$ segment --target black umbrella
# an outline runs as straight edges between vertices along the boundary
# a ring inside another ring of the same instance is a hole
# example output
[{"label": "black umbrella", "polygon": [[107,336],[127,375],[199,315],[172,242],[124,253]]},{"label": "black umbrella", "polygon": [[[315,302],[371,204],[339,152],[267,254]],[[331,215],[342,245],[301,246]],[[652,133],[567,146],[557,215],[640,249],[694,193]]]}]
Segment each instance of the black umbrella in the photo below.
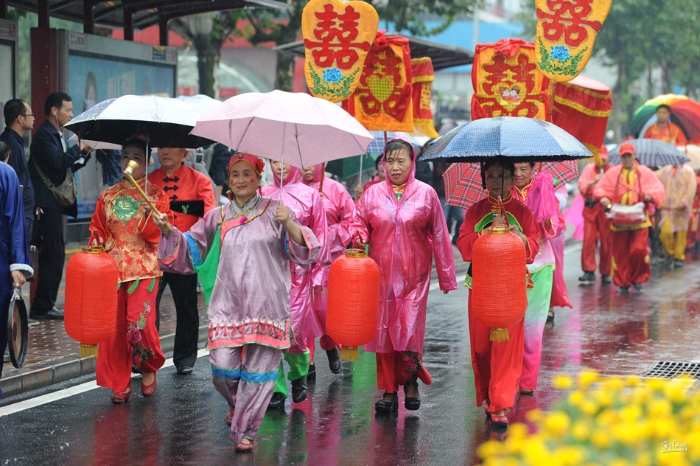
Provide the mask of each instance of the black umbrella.
[{"label": "black umbrella", "polygon": [[120,145],[133,136],[140,135],[148,135],[150,147],[181,147],[193,149],[214,143],[209,139],[189,134],[200,116],[192,107],[177,99],[153,96],[126,95],[121,97],[107,100],[99,103],[72,119],[65,127],[77,135],[80,139],[118,144]]},{"label": "black umbrella", "polygon": [[[636,158],[639,163],[651,167],[661,167],[667,165],[676,165],[685,163],[691,161],[686,155],[672,144],[663,141],[652,139],[631,139],[623,142],[631,144],[635,147],[636,153]],[[609,151],[609,163],[617,165],[622,163],[619,152],[620,145]]]}]

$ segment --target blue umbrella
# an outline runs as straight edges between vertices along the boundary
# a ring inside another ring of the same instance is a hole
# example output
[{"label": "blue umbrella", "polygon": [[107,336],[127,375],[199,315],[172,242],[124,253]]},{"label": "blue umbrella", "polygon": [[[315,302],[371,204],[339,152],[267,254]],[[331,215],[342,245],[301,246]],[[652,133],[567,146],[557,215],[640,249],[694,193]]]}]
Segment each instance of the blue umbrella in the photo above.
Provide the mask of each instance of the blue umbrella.
[{"label": "blue umbrella", "polygon": [[420,160],[427,161],[441,159],[452,162],[484,162],[488,157],[501,156],[512,158],[513,162],[523,161],[532,162],[560,161],[592,157],[593,155],[584,145],[566,131],[551,123],[541,120],[522,117],[498,117],[496,118],[484,118],[458,126],[434,142]]},{"label": "blue umbrella", "polygon": [[[623,142],[632,144],[635,148],[637,161],[641,164],[651,167],[661,167],[667,165],[677,165],[690,162],[690,159],[680,150],[674,145],[661,140],[649,139],[634,139]],[[614,165],[618,165],[622,163],[619,152],[619,145],[609,152],[609,162]]]}]

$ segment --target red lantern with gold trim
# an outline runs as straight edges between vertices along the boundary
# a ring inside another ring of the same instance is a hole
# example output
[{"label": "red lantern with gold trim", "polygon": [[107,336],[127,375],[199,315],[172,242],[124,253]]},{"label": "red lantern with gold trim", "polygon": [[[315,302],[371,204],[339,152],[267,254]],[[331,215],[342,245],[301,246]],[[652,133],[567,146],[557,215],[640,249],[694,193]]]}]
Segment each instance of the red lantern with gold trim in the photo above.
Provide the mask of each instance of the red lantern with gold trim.
[{"label": "red lantern with gold trim", "polygon": [[358,347],[371,341],[377,330],[380,287],[380,271],[376,262],[367,256],[363,250],[351,249],[333,262],[330,268],[328,279],[328,292],[326,326],[329,336],[342,346],[341,353],[341,359],[350,361],[359,359]]},{"label": "red lantern with gold trim", "polygon": [[508,226],[493,226],[474,243],[472,257],[472,271],[471,310],[479,321],[490,328],[490,340],[500,342],[509,341],[507,328],[519,322],[524,317],[528,302],[526,293],[527,285],[526,251],[523,241],[516,235],[510,232]]},{"label": "red lantern with gold trim", "polygon": [[80,357],[97,356],[97,344],[104,341],[110,337],[116,327],[117,297],[117,289],[119,273],[115,260],[100,247],[96,248],[85,248],[80,252],[72,256],[66,267],[66,286],[65,290],[64,319],[66,331],[71,338],[81,343]]}]

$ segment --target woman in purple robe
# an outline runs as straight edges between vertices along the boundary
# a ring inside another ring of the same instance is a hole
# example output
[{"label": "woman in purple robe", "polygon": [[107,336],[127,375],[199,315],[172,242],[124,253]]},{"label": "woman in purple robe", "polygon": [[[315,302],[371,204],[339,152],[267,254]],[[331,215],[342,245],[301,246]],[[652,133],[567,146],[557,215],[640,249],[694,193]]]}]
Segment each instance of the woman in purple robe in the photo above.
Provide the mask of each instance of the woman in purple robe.
[{"label": "woman in purple robe", "polygon": [[[225,421],[231,425],[231,438],[236,444],[236,451],[252,451],[256,436],[272,394],[283,350],[290,347],[290,317],[289,298],[291,286],[290,259],[302,267],[312,262],[320,251],[320,244],[311,230],[298,224],[289,208],[258,193],[264,162],[252,154],[236,154],[229,163],[228,170],[233,199],[231,203],[209,212],[185,234],[174,227],[168,232],[165,216],[153,216],[162,233],[159,248],[159,261],[163,270],[185,274],[198,273],[208,303],[210,360],[215,388],[223,395],[230,407]],[[280,224],[286,233],[280,235]]]}]

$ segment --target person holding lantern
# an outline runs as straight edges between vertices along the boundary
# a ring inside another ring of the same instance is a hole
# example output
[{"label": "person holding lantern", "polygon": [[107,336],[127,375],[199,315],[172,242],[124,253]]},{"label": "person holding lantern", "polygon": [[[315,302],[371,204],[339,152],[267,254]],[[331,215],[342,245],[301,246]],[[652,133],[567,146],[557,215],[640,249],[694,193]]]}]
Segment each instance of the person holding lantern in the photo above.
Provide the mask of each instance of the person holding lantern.
[{"label": "person holding lantern", "polygon": [[[311,336],[323,335],[324,329],[316,318],[312,296],[313,285],[322,286],[321,276],[313,273],[319,267],[329,267],[331,262],[327,234],[327,222],[323,202],[318,191],[302,183],[299,169],[271,160],[274,182],[262,188],[262,195],[277,200],[286,205],[294,212],[295,218],[300,225],[310,228],[322,246],[314,267],[301,267],[295,263],[290,263],[292,274],[292,285],[290,298],[290,308],[293,336],[292,345],[284,352],[284,359],[288,362],[290,369],[288,377],[292,385],[292,400],[296,403],[302,402],[307,397],[307,379],[310,363],[310,352],[307,347],[307,341]],[[288,393],[284,373],[283,364],[280,364],[279,373],[273,396],[270,403],[270,408],[282,408]],[[329,355],[331,368],[340,366],[339,352],[332,351]]]},{"label": "person holding lantern", "polygon": [[520,387],[521,394],[532,394],[536,390],[541,357],[543,332],[550,308],[553,286],[553,275],[556,259],[550,240],[564,233],[565,224],[559,209],[559,201],[555,194],[555,184],[551,175],[544,171],[536,172],[534,162],[514,164],[515,169],[513,183],[511,187],[511,195],[531,209],[539,228],[539,250],[532,263],[528,264],[533,286],[527,291],[528,305],[525,317],[524,340],[524,355]]},{"label": "person holding lantern", "polygon": [[434,188],[415,179],[415,151],[407,140],[393,138],[385,147],[382,164],[386,174],[386,181],[369,187],[357,202],[351,232],[356,235],[356,243],[360,248],[369,243],[369,255],[379,266],[381,273],[379,319],[374,339],[364,349],[376,353],[378,387],[385,395],[374,405],[377,413],[398,412],[398,386],[404,385],[405,407],[410,410],[418,410],[421,402],[418,389],[418,377],[424,384],[431,384],[432,380],[422,361],[427,302],[433,256],[435,257],[440,289],[445,293],[456,289],[455,267],[450,237],[440,202]]},{"label": "person holding lantern", "polygon": [[[325,210],[328,229],[326,239],[331,257],[331,262],[344,254],[346,247],[352,239],[349,228],[354,210],[354,201],[343,185],[332,179],[326,178],[324,172],[325,164],[320,164],[301,170],[303,183],[318,191],[322,199]],[[320,332],[316,335],[311,334],[306,343],[310,352],[310,364],[307,379],[315,380],[316,370],[314,361],[315,343],[315,337],[320,336],[320,344],[322,349],[326,351],[329,361],[329,366],[332,373],[337,374],[341,369],[340,353],[337,343],[327,334],[326,327],[327,286],[330,264],[319,264],[314,267],[313,274],[313,305],[316,319]]]},{"label": "person holding lantern", "polygon": [[[474,314],[472,303],[472,292],[469,296],[469,328],[472,366],[474,373],[477,406],[483,405],[486,413],[497,426],[507,426],[508,420],[504,411],[512,407],[519,388],[523,363],[525,319],[506,329],[510,340],[495,342],[490,339],[490,328],[479,321]],[[509,220],[510,230],[522,240],[526,248],[526,262],[531,265],[539,251],[539,228],[531,211],[526,205],[512,196],[510,189],[513,182],[514,164],[501,157],[494,157],[487,160],[482,169],[483,182],[488,192],[488,197],[478,202],[468,209],[459,232],[457,246],[465,262],[472,262],[472,254],[475,243],[497,219],[504,225],[503,219],[498,215],[500,197]],[[471,265],[464,285],[471,289]],[[498,284],[494,282],[494,292],[498,292]],[[527,272],[523,264],[523,276]]]},{"label": "person holding lantern", "polygon": [[610,224],[612,235],[612,266],[613,282],[618,288],[619,293],[628,293],[631,285],[640,293],[643,289],[642,284],[649,280],[651,275],[650,260],[648,252],[648,240],[649,228],[652,224],[646,208],[652,204],[658,208],[663,204],[665,197],[664,186],[651,169],[638,163],[636,159],[636,149],[631,143],[623,143],[619,150],[622,164],[611,167],[594,187],[594,195],[606,210],[611,210],[614,204],[631,206],[641,202],[645,204],[643,217],[641,222],[623,224],[612,217]]},{"label": "person holding lantern", "polygon": [[[153,215],[138,190],[127,181],[123,181],[105,190],[98,199],[90,225],[91,236],[88,245],[95,247],[104,247],[105,251],[115,259],[119,270],[117,321],[115,330],[109,339],[99,344],[96,371],[97,385],[112,389],[111,402],[117,405],[127,402],[131,394],[131,375],[132,361],[142,373],[142,396],[152,396],[156,388],[156,372],[166,361],[160,346],[160,339],[155,323],[155,306],[159,280],[162,274],[157,261],[158,243],[161,233],[149,218]],[[121,171],[126,170],[129,162],[134,160],[138,165],[132,175],[140,187],[144,189],[162,215],[172,220],[168,197],[161,189],[150,183],[146,184],[146,170],[150,153],[145,136],[130,138],[123,146],[121,160]]]},{"label": "person holding lantern", "polygon": [[[262,196],[259,191],[264,162],[253,154],[239,153],[232,157],[227,168],[232,195],[232,202],[210,211],[184,234],[174,226],[169,232],[166,215],[154,216],[154,221],[160,229],[159,260],[162,268],[173,273],[192,274],[198,271],[204,292],[209,302],[209,347],[214,386],[230,405],[225,421],[232,427],[230,437],[236,444],[236,451],[249,451],[253,449],[257,434],[273,392],[283,350],[290,347],[290,296],[292,277],[289,260],[303,267],[315,261],[321,247],[312,230],[297,223],[290,208],[277,201]],[[280,236],[280,225],[285,233]]]}]

